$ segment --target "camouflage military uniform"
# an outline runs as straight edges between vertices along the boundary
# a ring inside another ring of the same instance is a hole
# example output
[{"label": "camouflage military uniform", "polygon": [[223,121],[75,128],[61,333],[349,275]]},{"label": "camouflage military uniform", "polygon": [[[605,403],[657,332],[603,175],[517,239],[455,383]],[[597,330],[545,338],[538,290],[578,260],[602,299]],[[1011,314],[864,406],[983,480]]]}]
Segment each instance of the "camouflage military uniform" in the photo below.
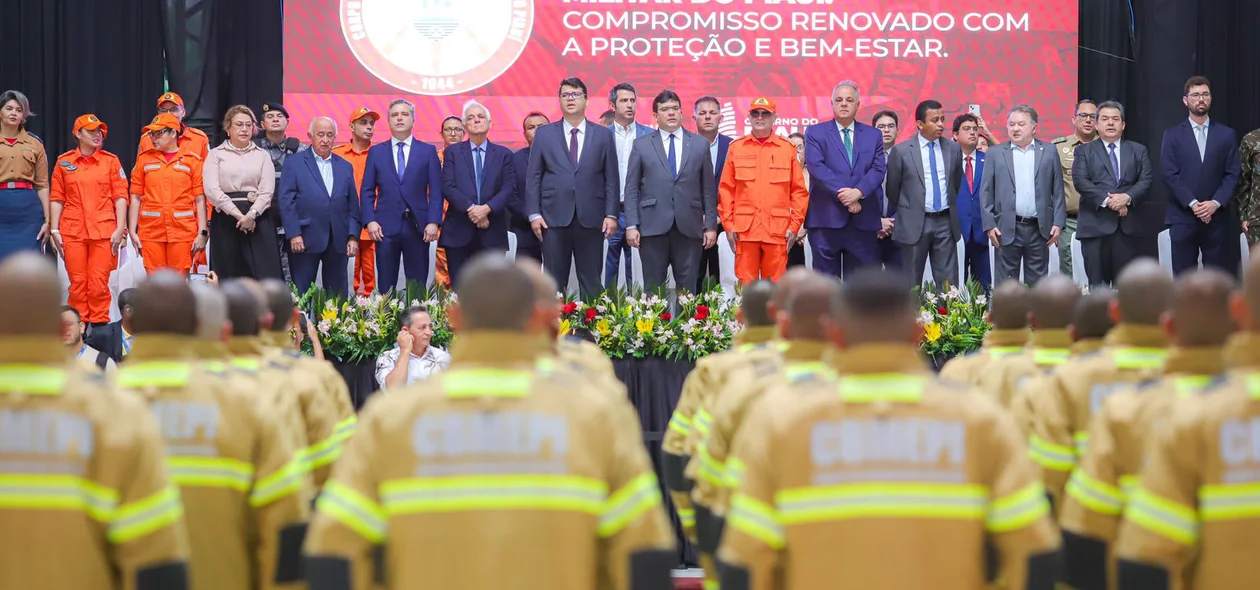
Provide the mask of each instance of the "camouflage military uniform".
[{"label": "camouflage military uniform", "polygon": [[1260,129],[1256,129],[1245,135],[1242,140],[1240,149],[1241,169],[1235,199],[1238,204],[1241,221],[1247,225],[1247,237],[1249,244],[1255,244],[1260,241]]},{"label": "camouflage military uniform", "polygon": [[1058,155],[1063,172],[1064,190],[1067,214],[1065,226],[1061,233],[1058,244],[1060,267],[1060,272],[1069,277],[1073,276],[1073,261],[1071,249],[1071,244],[1076,232],[1080,195],[1075,187],[1071,176],[1075,149],[1083,142],[1075,133],[1064,137],[1057,138],[1052,141]]}]

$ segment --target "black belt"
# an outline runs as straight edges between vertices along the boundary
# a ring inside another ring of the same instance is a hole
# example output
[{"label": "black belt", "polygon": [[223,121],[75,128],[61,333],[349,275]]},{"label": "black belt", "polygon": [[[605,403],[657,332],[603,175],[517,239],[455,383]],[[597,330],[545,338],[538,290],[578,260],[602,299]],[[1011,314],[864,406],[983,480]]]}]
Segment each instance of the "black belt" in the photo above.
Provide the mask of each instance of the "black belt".
[{"label": "black belt", "polygon": [[231,200],[248,200],[249,192],[245,191],[234,191],[232,192],[225,192],[225,195]]},{"label": "black belt", "polygon": [[926,217],[933,218],[945,216],[949,215],[949,209],[945,209],[940,211],[934,212],[926,212],[925,215]]},{"label": "black belt", "polygon": [[1029,217],[1021,216],[1016,215],[1015,219],[1017,224],[1030,224],[1034,225],[1038,224],[1038,218],[1034,216]]}]

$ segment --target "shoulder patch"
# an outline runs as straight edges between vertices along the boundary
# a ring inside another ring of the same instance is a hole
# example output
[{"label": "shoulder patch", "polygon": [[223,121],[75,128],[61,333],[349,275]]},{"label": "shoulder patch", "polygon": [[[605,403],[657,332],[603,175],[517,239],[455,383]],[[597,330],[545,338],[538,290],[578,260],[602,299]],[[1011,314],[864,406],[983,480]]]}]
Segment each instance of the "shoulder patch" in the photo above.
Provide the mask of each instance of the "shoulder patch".
[{"label": "shoulder patch", "polygon": [[67,167],[67,168],[72,166],[71,162],[67,160],[63,160],[58,162],[58,165],[63,167]]},{"label": "shoulder patch", "polygon": [[1148,389],[1158,384],[1162,381],[1162,377],[1151,377],[1138,382],[1135,386],[1135,389],[1139,390],[1143,390]]},{"label": "shoulder patch", "polygon": [[759,378],[771,375],[779,371],[780,369],[780,362],[764,359],[754,361],[752,369],[754,373],[754,377]]},{"label": "shoulder patch", "polygon": [[1077,355],[1077,359],[1080,360],[1095,358],[1099,357],[1103,351],[1100,349],[1094,349]]},{"label": "shoulder patch", "polygon": [[1052,143],[1056,144],[1065,143],[1069,140],[1069,136],[1063,136],[1052,140]]}]

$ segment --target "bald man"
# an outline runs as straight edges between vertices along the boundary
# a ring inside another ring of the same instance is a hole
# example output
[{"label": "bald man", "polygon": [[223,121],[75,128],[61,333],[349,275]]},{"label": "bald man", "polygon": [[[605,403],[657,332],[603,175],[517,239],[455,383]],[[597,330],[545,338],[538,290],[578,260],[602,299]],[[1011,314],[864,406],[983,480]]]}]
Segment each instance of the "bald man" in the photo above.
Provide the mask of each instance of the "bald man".
[{"label": "bald man", "polygon": [[66,588],[147,588],[150,580],[165,588],[188,590],[188,545],[180,499],[168,477],[162,438],[156,422],[139,396],[113,391],[101,375],[73,365],[61,339],[60,301],[61,289],[56,267],[40,254],[19,253],[0,262],[0,301],[21,302],[21,313],[0,313],[0,423],[6,425],[0,438],[0,455],[5,458],[3,494],[0,498],[0,529],[9,532],[0,582],[6,589],[59,590]]},{"label": "bald man", "polygon": [[1063,528],[1069,577],[1066,582],[1077,588],[1095,588],[1109,582],[1108,552],[1115,540],[1122,510],[1128,505],[1154,515],[1161,514],[1158,500],[1134,494],[1145,451],[1154,434],[1166,428],[1171,419],[1170,411],[1178,397],[1195,396],[1225,371],[1223,346],[1235,327],[1228,311],[1233,288],[1232,277],[1220,270],[1204,269],[1183,274],[1177,281],[1171,306],[1162,323],[1173,341],[1159,378],[1123,389],[1105,401],[1089,428],[1089,444],[1069,482],[1060,521]]},{"label": "bald man", "polygon": [[[135,293],[133,324],[135,338],[128,363],[118,371],[117,386],[146,398],[158,419],[169,453],[169,468],[183,502],[191,547],[192,583],[195,588],[295,587],[301,580],[301,538],[309,512],[308,500],[301,492],[301,463],[296,450],[255,398],[256,392],[236,388],[198,363],[194,346],[198,327],[197,300],[185,277],[173,271],[160,271],[148,276]],[[223,527],[224,521],[249,523],[243,527]]]},{"label": "bald man", "polygon": [[1080,289],[1066,274],[1047,275],[1031,288],[1029,322],[1034,330],[1028,347],[1019,353],[1005,356],[992,360],[975,379],[975,386],[996,399],[1003,407],[1012,408],[1018,394],[1030,380],[1065,362],[1070,356],[1071,339],[1068,329],[1074,316],[1076,304],[1080,297]]},{"label": "bald man", "polygon": [[1089,436],[1087,429],[1094,414],[1112,393],[1122,388],[1159,376],[1167,352],[1168,340],[1160,321],[1170,305],[1175,281],[1154,259],[1144,258],[1130,263],[1120,274],[1115,284],[1115,298],[1109,303],[1108,314],[1115,324],[1104,339],[1104,347],[1096,354],[1084,356],[1055,369],[1050,378],[1030,386],[1029,396],[1036,399],[1029,442],[1030,454],[1041,467],[1043,480],[1058,509],[1062,504],[1062,498],[1069,476],[1088,446]]},{"label": "bald man", "polygon": [[[530,277],[499,251],[475,256],[459,275],[457,303],[450,310],[451,323],[458,334],[449,370],[409,386],[405,392],[373,397],[362,412],[361,424],[319,500],[307,544],[306,572],[324,590],[371,587],[374,572],[373,555],[382,548],[391,558],[387,565],[391,588],[505,587],[567,589],[608,588],[668,588],[678,556],[651,464],[636,425],[620,420],[619,399],[581,392],[592,384],[570,372],[551,372],[538,366],[538,335],[555,322],[555,311],[538,305]],[[467,435],[492,422],[513,430],[520,436],[479,438],[475,450],[462,444]],[[477,564],[472,570],[450,566],[459,560]],[[511,554],[510,559],[473,557]],[[546,530],[546,541],[539,542],[539,530]]]},{"label": "bald man", "polygon": [[991,326],[980,348],[973,352],[950,360],[941,368],[940,377],[968,385],[974,385],[991,362],[1004,357],[1021,353],[1030,340],[1029,313],[1031,309],[1031,296],[1027,287],[1021,282],[1008,278],[996,287],[991,294],[986,318]]},{"label": "bald man", "polygon": [[[723,566],[722,590],[771,587],[774,579],[790,579],[793,587],[965,589],[985,587],[985,557],[996,551],[1004,586],[1013,589],[1052,588],[1058,571],[1058,538],[1045,497],[1012,418],[992,401],[933,375],[920,351],[921,329],[917,324],[917,300],[900,273],[865,268],[844,279],[825,324],[829,340],[837,349],[837,379],[800,379],[771,387],[755,401],[734,444],[731,462],[742,466],[739,488],[732,497],[718,557]],[[944,444],[926,456],[907,443],[906,434],[913,432]],[[836,539],[853,539],[837,551]]]}]

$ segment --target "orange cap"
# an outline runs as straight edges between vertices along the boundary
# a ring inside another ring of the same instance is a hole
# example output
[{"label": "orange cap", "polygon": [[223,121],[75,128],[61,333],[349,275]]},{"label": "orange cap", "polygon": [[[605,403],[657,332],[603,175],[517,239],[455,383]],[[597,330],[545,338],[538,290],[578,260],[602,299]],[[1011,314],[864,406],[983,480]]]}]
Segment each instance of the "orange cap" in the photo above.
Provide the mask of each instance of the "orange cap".
[{"label": "orange cap", "polygon": [[167,92],[160,96],[157,102],[158,108],[160,108],[163,102],[172,102],[180,107],[184,107],[184,101],[178,94],[171,92]]},{"label": "orange cap", "polygon": [[149,125],[146,126],[141,130],[146,133],[156,131],[167,129],[179,130],[181,126],[180,122],[174,115],[167,113],[156,115]]},{"label": "orange cap", "polygon": [[750,112],[754,110],[766,110],[773,113],[776,112],[776,105],[771,99],[764,97],[760,97],[753,100],[749,109]]},{"label": "orange cap", "polygon": [[86,129],[90,131],[100,128],[103,134],[108,134],[108,128],[106,124],[93,114],[86,114],[77,118],[74,123],[73,133],[76,134],[81,130]]},{"label": "orange cap", "polygon": [[353,124],[357,120],[366,116],[370,116],[374,121],[379,120],[380,116],[378,113],[365,106],[352,110],[352,113],[349,118],[349,123]]}]

